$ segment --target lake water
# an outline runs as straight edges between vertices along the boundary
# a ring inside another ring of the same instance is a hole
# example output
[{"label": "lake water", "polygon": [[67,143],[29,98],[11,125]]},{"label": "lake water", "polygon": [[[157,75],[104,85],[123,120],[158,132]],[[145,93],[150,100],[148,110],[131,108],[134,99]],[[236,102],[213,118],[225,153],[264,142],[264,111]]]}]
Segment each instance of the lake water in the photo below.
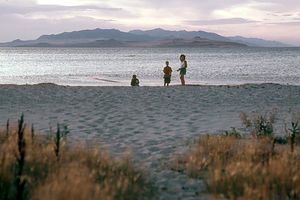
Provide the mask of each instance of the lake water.
[{"label": "lake water", "polygon": [[203,84],[218,85],[254,83],[272,83],[300,85],[300,48],[221,48],[108,48],[0,48],[0,84],[24,84],[53,83],[61,85],[100,86],[125,86],[129,85],[132,74],[137,74],[142,86],[155,86],[162,85],[163,79],[162,69],[166,60],[170,61],[170,65],[173,69],[172,84],[180,84],[179,75],[175,70],[180,66],[179,57],[182,53],[187,56],[188,68],[186,79],[187,84]]}]

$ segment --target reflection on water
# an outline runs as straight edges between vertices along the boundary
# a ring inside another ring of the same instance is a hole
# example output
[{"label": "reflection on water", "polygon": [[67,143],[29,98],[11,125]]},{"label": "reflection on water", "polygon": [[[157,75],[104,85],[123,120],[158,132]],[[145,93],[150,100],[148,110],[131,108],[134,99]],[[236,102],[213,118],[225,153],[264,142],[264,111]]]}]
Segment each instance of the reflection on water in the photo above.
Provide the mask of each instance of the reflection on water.
[{"label": "reflection on water", "polygon": [[207,48],[102,48],[0,48],[0,84],[31,84],[49,82],[64,85],[79,85],[122,86],[129,85],[132,74],[137,74],[141,82],[141,85],[162,85],[162,70],[167,59],[173,69],[173,75],[171,84],[180,84],[179,74],[175,71],[179,66],[179,55],[183,53],[187,55],[188,67],[188,72],[186,77],[187,83],[194,84],[229,84],[262,83],[271,82],[275,83],[300,85],[300,48],[237,48],[223,49],[215,48],[213,49]]}]

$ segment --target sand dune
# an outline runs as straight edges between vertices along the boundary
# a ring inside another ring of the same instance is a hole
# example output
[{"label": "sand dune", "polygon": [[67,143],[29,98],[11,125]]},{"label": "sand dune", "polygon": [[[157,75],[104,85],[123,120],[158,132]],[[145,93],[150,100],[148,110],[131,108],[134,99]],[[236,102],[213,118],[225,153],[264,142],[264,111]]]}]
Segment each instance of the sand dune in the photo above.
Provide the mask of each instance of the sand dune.
[{"label": "sand dune", "polygon": [[34,123],[36,128],[44,133],[48,132],[50,126],[55,127],[57,122],[68,125],[71,132],[69,138],[70,142],[79,141],[98,142],[108,148],[117,155],[127,150],[132,152],[136,163],[149,171],[157,185],[161,190],[162,199],[195,198],[195,193],[203,186],[200,182],[190,179],[183,175],[179,175],[172,171],[160,169],[163,162],[167,161],[174,152],[179,151],[192,137],[206,133],[215,133],[235,127],[242,132],[239,112],[254,112],[278,108],[280,115],[285,116],[289,108],[299,112],[300,104],[300,86],[286,86],[271,84],[235,86],[200,86],[144,87],[68,87],[49,84],[42,84],[33,86],[26,86],[4,85],[0,86],[0,125],[5,125],[7,119],[16,120],[23,111],[28,123]]}]

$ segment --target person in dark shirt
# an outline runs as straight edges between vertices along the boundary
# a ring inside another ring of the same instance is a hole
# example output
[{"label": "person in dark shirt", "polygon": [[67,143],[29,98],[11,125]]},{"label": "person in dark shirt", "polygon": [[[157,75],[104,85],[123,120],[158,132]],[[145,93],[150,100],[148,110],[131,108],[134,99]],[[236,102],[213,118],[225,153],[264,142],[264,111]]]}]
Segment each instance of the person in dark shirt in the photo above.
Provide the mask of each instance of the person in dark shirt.
[{"label": "person in dark shirt", "polygon": [[139,86],[139,81],[136,77],[136,75],[133,75],[131,81],[131,86]]},{"label": "person in dark shirt", "polygon": [[169,63],[170,62],[166,61],[166,65],[163,70],[164,74],[164,86],[169,86],[170,80],[171,82],[171,77],[172,69],[169,65]]}]

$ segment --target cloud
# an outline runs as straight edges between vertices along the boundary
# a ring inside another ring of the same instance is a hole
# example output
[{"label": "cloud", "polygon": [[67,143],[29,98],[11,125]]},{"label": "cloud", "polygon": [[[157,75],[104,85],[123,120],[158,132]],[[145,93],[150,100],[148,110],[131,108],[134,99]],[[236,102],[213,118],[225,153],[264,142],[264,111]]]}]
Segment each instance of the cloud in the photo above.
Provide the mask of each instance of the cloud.
[{"label": "cloud", "polygon": [[75,17],[64,19],[56,20],[58,19],[33,19],[25,18],[19,15],[1,15],[1,36],[0,41],[3,42],[11,41],[17,39],[26,40],[35,39],[42,35],[47,34],[55,34],[63,32],[68,32],[78,30],[89,29],[102,28],[106,29],[113,28],[124,28],[124,26],[117,21],[113,20],[101,19],[96,19],[88,17]]},{"label": "cloud", "polygon": [[122,11],[122,8],[111,8],[107,7],[89,6],[64,6],[50,5],[46,5],[24,6],[1,5],[0,5],[1,14],[25,14],[39,12],[43,12],[62,11],[79,11],[92,10],[109,11],[114,12],[118,12]]},{"label": "cloud", "polygon": [[[54,19],[52,18],[58,19],[71,18],[79,16],[95,18],[96,19],[107,18],[105,19],[120,18],[135,18],[135,15],[121,8],[111,7],[103,7],[91,5],[75,6],[70,6],[48,5],[23,6],[1,5],[0,3],[0,9],[1,11],[0,16],[5,15],[19,15],[25,18],[38,19]],[[0,23],[1,26],[1,20]]]},{"label": "cloud", "polygon": [[209,20],[205,20],[185,21],[185,23],[192,25],[221,25],[236,24],[240,24],[255,23],[259,21],[250,20],[241,18],[227,18],[229,19],[225,19]]},{"label": "cloud", "polygon": [[[44,18],[53,19],[51,18],[59,19],[70,18],[74,17],[81,16],[89,17],[97,19],[105,18],[109,19],[114,18],[133,18],[138,17],[133,13],[129,12],[120,7],[116,6],[112,6],[103,3],[93,4],[88,3],[80,5],[59,5],[55,4],[56,0],[52,0],[53,4],[39,4],[35,1],[31,0],[27,0],[23,1],[19,0],[2,0],[3,2],[0,1],[0,11],[1,9],[0,15],[13,15],[15,14],[23,16],[24,18],[39,19],[46,19]],[[61,0],[62,3],[66,0]],[[85,0],[81,2],[86,2]],[[0,24],[1,26],[1,19]]]},{"label": "cloud", "polygon": [[278,0],[274,1],[270,0],[265,0],[261,1],[256,0],[252,1],[258,3],[254,8],[259,9],[266,12],[268,11],[269,12],[280,14],[288,12],[290,13],[294,13],[299,11],[300,7],[299,0]]},{"label": "cloud", "polygon": [[300,21],[290,21],[286,22],[282,22],[270,23],[267,23],[273,25],[277,25],[292,26],[299,26],[300,25]]},{"label": "cloud", "polygon": [[140,29],[147,29],[160,27],[175,30],[183,29],[190,30],[201,30],[214,32],[228,35],[232,33],[245,36],[254,37],[262,37],[269,33],[275,37],[279,34],[280,27],[285,30],[281,32],[282,35],[298,31],[298,37],[296,32],[294,38],[300,38],[299,29],[295,26],[299,26],[300,8],[299,0],[225,0],[184,0],[186,1],[178,0],[110,0],[106,1],[92,0],[0,0],[0,26],[1,28],[0,41],[12,40],[17,38],[24,39],[33,39],[43,34],[57,33],[67,31],[98,28],[116,28],[121,30]]}]

